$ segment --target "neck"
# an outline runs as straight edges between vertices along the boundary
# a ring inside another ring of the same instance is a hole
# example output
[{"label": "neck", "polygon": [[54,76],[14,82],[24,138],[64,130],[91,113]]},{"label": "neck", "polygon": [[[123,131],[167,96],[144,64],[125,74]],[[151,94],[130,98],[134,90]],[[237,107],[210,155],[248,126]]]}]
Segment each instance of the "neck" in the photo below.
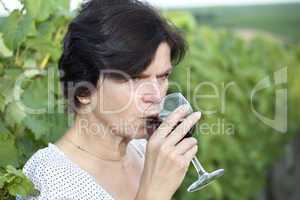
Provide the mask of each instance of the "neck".
[{"label": "neck", "polygon": [[126,153],[127,146],[129,142],[129,140],[123,137],[115,135],[112,130],[107,127],[104,122],[99,121],[94,115],[90,114],[88,115],[76,115],[74,126],[65,134],[64,138],[83,148],[91,153],[92,153],[98,157],[103,158],[103,160],[124,160]]}]

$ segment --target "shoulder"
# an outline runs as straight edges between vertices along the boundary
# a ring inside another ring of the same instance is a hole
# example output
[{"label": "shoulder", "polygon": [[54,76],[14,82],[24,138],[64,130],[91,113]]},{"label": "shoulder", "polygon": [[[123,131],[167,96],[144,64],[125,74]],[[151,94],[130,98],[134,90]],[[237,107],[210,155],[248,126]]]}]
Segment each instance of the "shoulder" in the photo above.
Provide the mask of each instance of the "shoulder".
[{"label": "shoulder", "polygon": [[24,166],[23,169],[24,174],[31,180],[35,187],[39,190],[40,194],[38,199],[85,199],[88,197],[92,197],[89,199],[97,199],[96,197],[100,195],[101,191],[98,187],[86,173],[75,166],[59,151],[55,145],[49,143],[47,147],[41,149],[34,153]]},{"label": "shoulder", "polygon": [[47,147],[40,149],[32,155],[28,161],[24,164],[23,170],[24,174],[34,183],[38,186],[44,184],[44,183],[51,184],[51,180],[55,178],[58,182],[60,180],[60,176],[66,175],[72,173],[72,171],[71,166],[67,163],[65,158],[57,152],[55,150],[51,143],[49,143]]}]

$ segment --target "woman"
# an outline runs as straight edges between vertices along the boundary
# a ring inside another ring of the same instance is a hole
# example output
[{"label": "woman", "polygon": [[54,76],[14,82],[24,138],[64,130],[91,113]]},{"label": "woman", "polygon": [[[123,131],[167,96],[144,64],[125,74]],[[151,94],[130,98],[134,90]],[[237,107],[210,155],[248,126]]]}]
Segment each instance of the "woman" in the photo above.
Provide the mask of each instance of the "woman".
[{"label": "woman", "polygon": [[[170,200],[182,182],[192,158],[197,153],[197,142],[195,138],[188,138],[181,140],[188,131],[200,118],[200,113],[194,113],[187,117],[187,108],[181,107],[172,113],[150,137],[146,130],[146,119],[150,116],[158,115],[158,105],[167,92],[168,84],[168,78],[173,66],[179,63],[183,57],[186,49],[186,43],[177,30],[162,17],[158,13],[155,9],[148,4],[133,0],[91,0],[83,5],[78,15],[70,24],[64,40],[63,52],[59,62],[63,90],[69,106],[75,114],[75,120],[73,125],[55,144],[49,143],[48,147],[39,150],[28,160],[23,169],[24,173],[28,176],[40,192],[34,199],[84,199],[91,200],[95,199],[150,200]],[[183,122],[172,131],[178,121],[184,118]]]}]

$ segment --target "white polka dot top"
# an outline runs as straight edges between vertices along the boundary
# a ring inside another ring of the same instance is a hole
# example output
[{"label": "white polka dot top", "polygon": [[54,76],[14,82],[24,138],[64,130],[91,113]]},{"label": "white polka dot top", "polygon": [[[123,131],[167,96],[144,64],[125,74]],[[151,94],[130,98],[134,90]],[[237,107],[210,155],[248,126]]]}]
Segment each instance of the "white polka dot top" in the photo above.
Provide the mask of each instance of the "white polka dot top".
[{"label": "white polka dot top", "polygon": [[[17,196],[16,200],[88,200],[113,200],[113,197],[107,192],[96,182],[95,178],[86,171],[80,168],[77,164],[73,162],[54,144],[48,142],[48,146],[37,151],[32,156],[25,164],[23,168],[24,173],[33,183],[36,189],[38,189],[40,193],[36,196],[32,196],[24,198]],[[145,150],[147,141],[144,139],[134,139],[129,144],[133,146],[141,157],[144,157]]]}]

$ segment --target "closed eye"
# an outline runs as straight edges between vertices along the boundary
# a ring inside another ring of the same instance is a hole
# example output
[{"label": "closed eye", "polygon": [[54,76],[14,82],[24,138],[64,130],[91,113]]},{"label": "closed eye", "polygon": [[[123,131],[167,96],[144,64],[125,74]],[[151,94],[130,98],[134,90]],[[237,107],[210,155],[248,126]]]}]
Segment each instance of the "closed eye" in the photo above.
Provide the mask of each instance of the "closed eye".
[{"label": "closed eye", "polygon": [[165,74],[159,77],[160,78],[168,78],[171,73],[166,73],[168,74]]},{"label": "closed eye", "polygon": [[[171,73],[172,72],[168,72],[168,73],[158,76],[158,78],[162,78],[165,79],[169,77]],[[131,80],[136,81],[141,80],[139,79],[143,79],[143,77],[137,76],[133,77],[131,77]]]},{"label": "closed eye", "polygon": [[138,80],[142,78],[140,77],[132,77],[131,79],[134,80]]}]

